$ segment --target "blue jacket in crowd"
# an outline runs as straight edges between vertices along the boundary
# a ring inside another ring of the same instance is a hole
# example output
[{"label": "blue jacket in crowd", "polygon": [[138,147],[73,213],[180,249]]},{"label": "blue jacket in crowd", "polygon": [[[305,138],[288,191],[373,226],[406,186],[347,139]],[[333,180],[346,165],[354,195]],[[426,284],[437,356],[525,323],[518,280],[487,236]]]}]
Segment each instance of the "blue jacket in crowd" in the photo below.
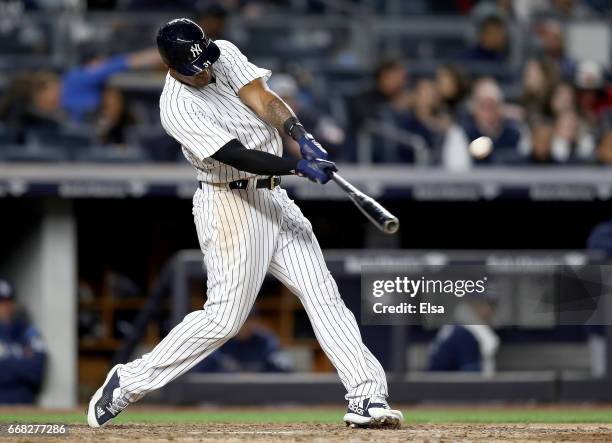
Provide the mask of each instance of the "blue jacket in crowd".
[{"label": "blue jacket in crowd", "polygon": [[85,65],[76,67],[67,72],[63,79],[61,100],[62,106],[68,113],[71,119],[76,122],[81,122],[90,114],[99,108],[102,98],[103,89],[108,78],[112,75],[118,72],[125,71],[128,67],[127,56],[120,55],[96,64]]}]

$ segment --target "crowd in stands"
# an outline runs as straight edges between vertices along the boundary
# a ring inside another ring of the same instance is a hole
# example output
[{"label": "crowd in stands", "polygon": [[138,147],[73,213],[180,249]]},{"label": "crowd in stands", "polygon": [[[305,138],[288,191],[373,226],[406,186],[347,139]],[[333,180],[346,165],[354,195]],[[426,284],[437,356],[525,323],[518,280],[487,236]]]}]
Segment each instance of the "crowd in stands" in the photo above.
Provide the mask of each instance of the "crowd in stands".
[{"label": "crowd in stands", "polygon": [[[427,162],[458,170],[484,164],[612,164],[612,91],[604,65],[593,60],[574,60],[566,49],[566,26],[569,20],[591,19],[607,11],[607,2],[592,0],[477,0],[447,1],[421,0],[413,2],[392,2],[400,5],[411,3],[409,13],[470,15],[476,37],[451,59],[438,63],[431,72],[423,74],[418,68],[420,60],[400,54],[381,54],[374,68],[363,68],[367,80],[340,96],[341,110],[331,109],[326,99],[340,94],[312,90],[318,74],[299,64],[299,58],[275,71],[269,85],[292,106],[309,130],[329,149],[336,160],[365,161],[358,153],[361,134],[367,134],[370,150],[368,161],[379,163],[417,163],[417,148],[427,152]],[[105,160],[112,151],[117,158],[138,160],[179,161],[181,152],[159,127],[155,97],[140,103],[110,81],[116,73],[145,69],[163,77],[164,68],[154,48],[128,54],[102,57],[82,54],[77,64],[62,71],[40,70],[17,73],[10,78],[0,99],[0,150],[0,160]],[[263,11],[299,8],[308,13],[330,12],[331,2],[311,0],[306,2],[241,0],[188,2],[87,0],[88,9],[153,10],[197,10],[199,22],[212,38],[233,38],[227,27],[227,18],[233,14],[257,15]],[[521,23],[534,33],[520,72],[507,71],[512,24]],[[27,9],[74,6],[78,0],[28,0],[20,3]],[[491,138],[493,147],[485,156],[476,156],[468,148],[470,142],[484,136]],[[366,7],[375,12],[385,12],[388,1],[342,1],[342,6]],[[358,63],[356,58],[335,52],[336,59]],[[290,140],[285,140],[287,156],[297,151]],[[52,155],[40,146],[62,147]],[[85,156],[79,147],[90,146]]]},{"label": "crowd in stands", "polygon": [[[253,16],[278,11],[284,12],[288,11],[320,14],[353,9],[382,14],[388,13],[408,15],[419,14],[439,14],[466,15],[471,13],[475,7],[480,6],[484,3],[495,3],[495,0],[488,1],[472,0],[412,0],[408,1],[370,0],[343,0],[339,1],[319,0],[214,0],[214,3],[233,13],[242,12]],[[25,10],[45,10],[83,8],[89,10],[111,10],[160,11],[197,10],[205,9],[213,2],[210,0],[7,0],[7,2],[20,4]],[[553,9],[558,18],[585,18],[602,11],[610,10],[610,6],[606,0],[500,0],[499,4],[507,13],[523,19]]]}]

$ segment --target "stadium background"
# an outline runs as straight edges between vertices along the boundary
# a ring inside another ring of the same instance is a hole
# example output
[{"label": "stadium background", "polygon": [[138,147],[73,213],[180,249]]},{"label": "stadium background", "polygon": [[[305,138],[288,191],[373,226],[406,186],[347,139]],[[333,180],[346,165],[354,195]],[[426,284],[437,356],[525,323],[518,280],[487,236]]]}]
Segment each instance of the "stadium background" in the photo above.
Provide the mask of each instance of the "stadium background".
[{"label": "stadium background", "polygon": [[[152,46],[157,26],[171,18],[185,15],[198,20],[212,37],[232,40],[254,63],[274,70],[271,87],[295,106],[298,115],[330,151],[345,176],[386,205],[403,222],[399,235],[390,238],[378,233],[331,183],[324,188],[291,178],[285,184],[311,222],[349,305],[359,318],[359,265],[374,260],[444,260],[485,263],[495,257],[511,262],[548,263],[577,258],[599,264],[607,257],[605,237],[587,242],[595,226],[611,219],[612,179],[607,168],[612,159],[612,99],[609,88],[612,8],[607,1],[567,0],[414,0],[143,1],[133,0],[18,0],[0,2],[0,275],[14,282],[20,306],[40,329],[49,355],[39,406],[71,408],[88,398],[113,362],[150,348],[187,310],[201,307],[204,295],[198,246],[190,208],[195,179],[176,145],[160,128],[157,102],[165,73]],[[609,353],[593,357],[592,334],[581,325],[536,327],[522,324],[519,311],[510,326],[496,325],[501,341],[496,375],[426,373],[426,354],[437,330],[419,327],[363,327],[364,339],[389,372],[394,400],[404,403],[430,401],[610,401],[610,371],[594,360],[610,361]],[[282,286],[271,280],[263,286],[256,321],[274,334],[297,371],[287,374],[191,374],[148,400],[164,404],[340,403],[342,392],[330,365],[316,343],[303,311]],[[478,160],[468,153],[466,144],[487,128],[498,135],[491,155]],[[612,337],[608,328],[597,333],[607,347]],[[287,141],[287,156],[296,149]],[[78,76],[85,69],[98,75]]]}]

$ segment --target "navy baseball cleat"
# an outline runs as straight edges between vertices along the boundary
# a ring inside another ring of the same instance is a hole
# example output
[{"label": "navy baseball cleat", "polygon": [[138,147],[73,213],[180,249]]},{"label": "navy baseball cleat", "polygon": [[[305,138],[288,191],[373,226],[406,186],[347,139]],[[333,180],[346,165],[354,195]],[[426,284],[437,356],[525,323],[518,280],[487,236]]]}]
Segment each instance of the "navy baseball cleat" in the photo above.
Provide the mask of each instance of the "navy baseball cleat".
[{"label": "navy baseball cleat", "polygon": [[90,427],[98,428],[107,424],[119,414],[129,403],[126,399],[121,396],[121,392],[119,380],[119,369],[122,365],[116,365],[109,372],[104,383],[91,398],[88,409],[87,414],[88,423]]},{"label": "navy baseball cleat", "polygon": [[391,409],[385,399],[381,397],[375,398],[374,397],[361,400],[350,400],[348,407],[347,412],[344,416],[344,421],[346,425],[354,428],[358,427],[365,428],[399,428],[403,420],[403,415],[401,411]]}]

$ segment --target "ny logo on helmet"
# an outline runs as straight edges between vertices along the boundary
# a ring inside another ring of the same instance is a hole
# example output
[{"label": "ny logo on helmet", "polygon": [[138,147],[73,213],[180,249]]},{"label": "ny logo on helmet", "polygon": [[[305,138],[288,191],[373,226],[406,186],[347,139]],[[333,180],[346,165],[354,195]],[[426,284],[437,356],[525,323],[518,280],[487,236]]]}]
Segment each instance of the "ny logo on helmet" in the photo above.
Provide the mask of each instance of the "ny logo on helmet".
[{"label": "ny logo on helmet", "polygon": [[195,57],[199,56],[202,52],[202,48],[201,50],[200,45],[199,43],[191,46],[190,51],[192,52],[192,56]]}]

